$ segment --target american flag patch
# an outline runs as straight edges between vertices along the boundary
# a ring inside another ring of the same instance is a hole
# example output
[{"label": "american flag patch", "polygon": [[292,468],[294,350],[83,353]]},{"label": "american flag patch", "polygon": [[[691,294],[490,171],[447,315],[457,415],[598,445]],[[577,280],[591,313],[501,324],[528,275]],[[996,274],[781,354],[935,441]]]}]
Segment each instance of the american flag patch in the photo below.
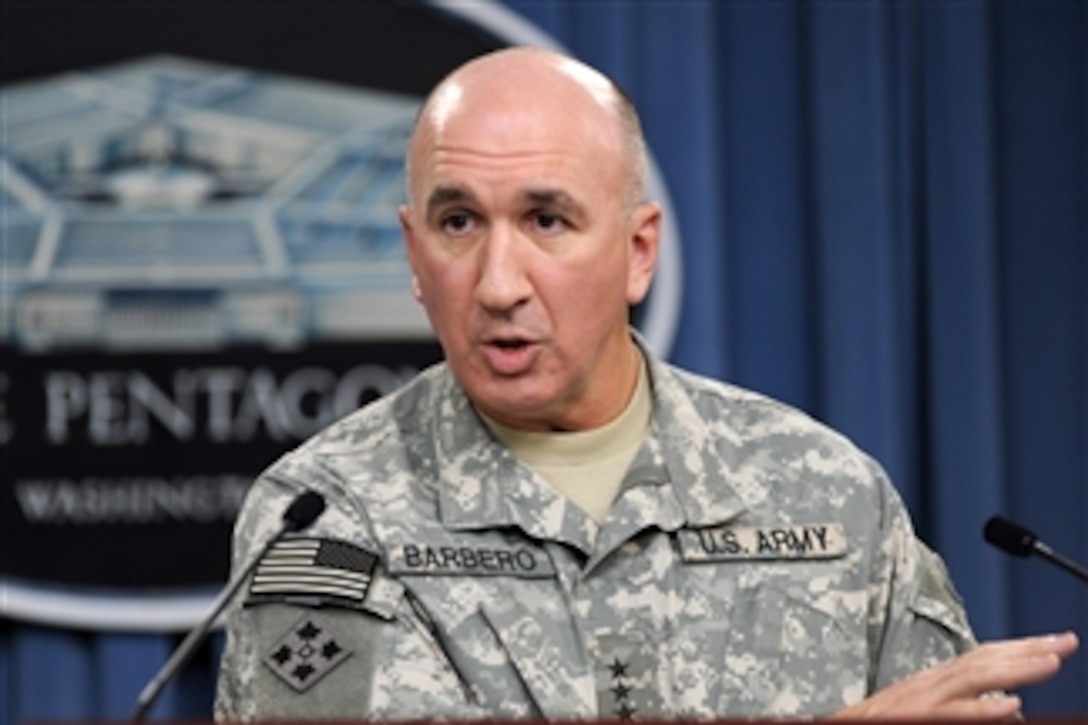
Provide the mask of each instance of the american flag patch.
[{"label": "american flag patch", "polygon": [[310,600],[325,603],[331,599],[350,606],[362,605],[370,586],[378,559],[375,554],[345,542],[307,537],[290,537],[275,543],[258,564],[249,588],[247,604],[273,601]]}]

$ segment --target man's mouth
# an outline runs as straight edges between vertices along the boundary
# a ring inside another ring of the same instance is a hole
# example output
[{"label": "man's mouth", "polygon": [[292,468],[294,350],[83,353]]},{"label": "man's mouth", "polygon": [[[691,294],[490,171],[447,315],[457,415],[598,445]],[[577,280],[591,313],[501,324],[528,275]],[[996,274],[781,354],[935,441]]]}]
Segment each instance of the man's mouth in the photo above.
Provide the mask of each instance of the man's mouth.
[{"label": "man's mouth", "polygon": [[535,357],[536,347],[530,339],[517,337],[492,338],[487,341],[483,347],[485,356],[489,365],[493,371],[502,375],[515,375],[526,372],[531,366]]},{"label": "man's mouth", "polygon": [[516,339],[501,339],[493,340],[490,344],[502,349],[517,349],[528,345],[530,343],[527,340],[514,338]]}]

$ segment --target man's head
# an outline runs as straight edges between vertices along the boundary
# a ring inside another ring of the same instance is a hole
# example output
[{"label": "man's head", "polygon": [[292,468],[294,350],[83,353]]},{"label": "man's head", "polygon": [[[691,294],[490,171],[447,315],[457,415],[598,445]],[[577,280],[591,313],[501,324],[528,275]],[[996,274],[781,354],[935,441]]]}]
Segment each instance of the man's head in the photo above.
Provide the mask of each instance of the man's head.
[{"label": "man's head", "polygon": [[639,358],[628,331],[629,308],[647,294],[656,260],[661,216],[657,205],[643,201],[646,163],[644,145],[635,112],[618,88],[602,74],[570,58],[543,49],[515,48],[486,55],[463,65],[440,83],[424,104],[409,146],[409,203],[400,213],[418,298],[423,303],[453,372],[475,404],[491,417],[514,427],[541,430],[572,430],[596,427],[614,418],[626,405],[637,378]]}]

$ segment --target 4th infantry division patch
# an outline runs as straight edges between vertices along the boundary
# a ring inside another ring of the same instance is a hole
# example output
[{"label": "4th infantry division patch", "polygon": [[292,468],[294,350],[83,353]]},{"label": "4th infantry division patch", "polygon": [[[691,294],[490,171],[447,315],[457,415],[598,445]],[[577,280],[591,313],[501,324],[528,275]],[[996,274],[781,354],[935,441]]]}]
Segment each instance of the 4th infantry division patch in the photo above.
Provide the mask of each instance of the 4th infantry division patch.
[{"label": "4th infantry division patch", "polygon": [[295,690],[301,692],[307,690],[334,668],[353,654],[332,631],[313,616],[307,615],[300,619],[280,641],[276,643],[262,660],[277,675]]}]

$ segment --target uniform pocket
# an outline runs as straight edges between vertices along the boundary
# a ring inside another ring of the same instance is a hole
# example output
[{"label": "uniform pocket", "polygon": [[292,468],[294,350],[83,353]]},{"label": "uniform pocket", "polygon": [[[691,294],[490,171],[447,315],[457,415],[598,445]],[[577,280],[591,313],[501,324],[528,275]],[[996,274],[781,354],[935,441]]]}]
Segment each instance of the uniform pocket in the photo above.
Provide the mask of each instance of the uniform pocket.
[{"label": "uniform pocket", "polygon": [[690,622],[687,634],[676,647],[673,658],[679,713],[684,716],[710,716],[724,711],[736,716],[793,716],[835,711],[866,686],[867,658],[865,593],[831,587],[833,564],[798,564],[770,565],[758,582],[747,582],[737,589],[723,618]]}]

